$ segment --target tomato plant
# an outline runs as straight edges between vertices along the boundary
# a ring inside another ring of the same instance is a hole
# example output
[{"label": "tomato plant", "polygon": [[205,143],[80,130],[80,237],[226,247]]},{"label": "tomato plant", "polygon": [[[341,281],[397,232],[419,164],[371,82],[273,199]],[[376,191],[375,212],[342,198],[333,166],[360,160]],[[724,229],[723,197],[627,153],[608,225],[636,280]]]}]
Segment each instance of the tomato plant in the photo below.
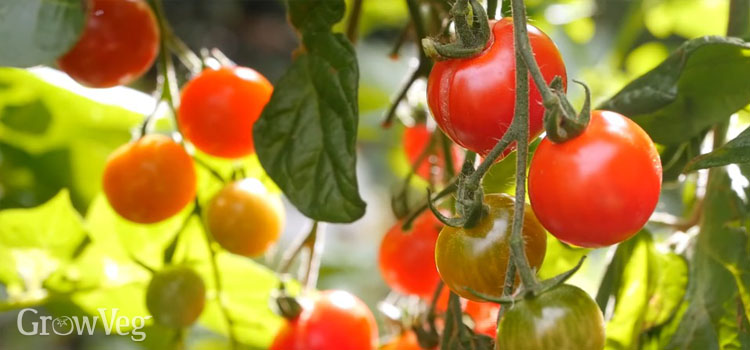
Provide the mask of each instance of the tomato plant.
[{"label": "tomato plant", "polygon": [[60,68],[81,84],[92,87],[102,88],[128,84],[139,78],[150,68],[158,54],[160,33],[156,19],[148,4],[141,0],[88,0],[88,11],[83,34],[73,48],[57,60]]},{"label": "tomato plant", "polygon": [[147,289],[146,303],[149,310],[157,322],[163,325],[176,328],[187,327],[194,323],[203,311],[206,295],[205,286],[201,277],[190,268],[181,266],[174,266],[155,273]]},{"label": "tomato plant", "polygon": [[284,216],[283,204],[278,196],[270,193],[264,185],[257,179],[248,178],[228,184],[213,197],[206,211],[206,220],[209,231],[217,242],[224,248],[233,253],[251,257],[263,254],[278,238],[283,230]]},{"label": "tomato plant", "polygon": [[[441,231],[437,240],[435,257],[438,270],[442,279],[451,290],[463,298],[476,301],[481,301],[472,291],[485,295],[498,297],[502,295],[503,286],[510,253],[509,245],[514,206],[513,198],[505,194],[489,194],[484,197],[484,203],[489,206],[489,211],[474,228],[460,228],[445,226]],[[546,233],[535,217],[530,207],[527,204],[523,227],[523,232],[526,254],[532,266],[538,269],[544,259],[546,248]]]},{"label": "tomato plant", "polygon": [[271,96],[273,88],[270,82],[262,75],[253,69],[245,67],[223,67],[219,69],[206,69],[187,83],[181,93],[181,102],[178,112],[178,120],[182,134],[201,151],[214,156],[228,158],[238,158],[251,154],[254,150],[252,134],[253,125],[260,115]]},{"label": "tomato plant", "polygon": [[402,231],[402,222],[397,223],[387,232],[382,241],[379,252],[379,265],[381,274],[386,282],[392,289],[405,294],[413,294],[429,298],[432,294],[440,279],[435,264],[435,246],[441,226],[440,222],[429,212],[425,212],[416,219],[411,230],[406,232]]},{"label": "tomato plant", "polygon": [[[414,164],[430,145],[430,138],[432,134],[425,124],[419,124],[414,126],[406,128],[403,137],[403,147],[410,164]],[[435,142],[431,150],[427,150],[427,155],[417,168],[416,173],[420,177],[429,181],[431,179],[442,179],[445,166],[446,166],[445,157],[438,143],[439,142]],[[451,158],[455,173],[460,170],[460,150],[455,145],[450,148],[451,152]]]},{"label": "tomato plant", "polygon": [[601,247],[624,241],[640,230],[654,211],[660,195],[662,176],[662,170],[659,155],[649,136],[634,122],[618,113],[606,111],[594,111],[591,115],[591,122],[585,131],[577,137],[557,145],[545,138],[539,146],[530,165],[529,178],[529,195],[533,209],[543,226],[559,239],[570,244],[586,247]]},{"label": "tomato plant", "polygon": [[303,311],[297,318],[290,321],[278,334],[270,348],[272,350],[335,350],[374,349],[377,343],[377,329],[374,317],[366,305],[355,296],[345,291],[330,290],[318,293],[309,300],[302,300]]},{"label": "tomato plant", "polygon": [[110,155],[104,169],[102,184],[104,192],[112,208],[125,219],[138,223],[155,223],[174,216],[194,199],[196,191],[196,175],[192,159],[181,146],[168,137],[160,134],[150,134],[130,143],[123,145]]},{"label": "tomato plant", "polygon": [[572,350],[600,350],[604,348],[605,340],[604,322],[602,314],[594,300],[585,292],[579,288],[569,285],[561,285],[541,295],[529,298],[510,306],[499,326],[497,337],[496,350],[515,349],[549,349]]},{"label": "tomato plant", "polygon": [[[429,76],[427,91],[428,103],[435,120],[442,130],[456,143],[485,157],[496,143],[507,132],[513,118],[515,94],[515,57],[513,51],[513,29],[511,19],[505,18],[491,24],[492,36],[487,48],[480,54],[475,57],[463,59],[452,59],[436,62]],[[567,80],[566,70],[561,56],[553,41],[545,34],[534,26],[528,25],[529,38],[534,53],[546,81],[550,82],[555,76],[560,76],[565,84]],[[541,96],[537,88],[533,86],[530,90],[529,126],[531,139],[539,135],[543,129],[542,120],[544,109]]]}]

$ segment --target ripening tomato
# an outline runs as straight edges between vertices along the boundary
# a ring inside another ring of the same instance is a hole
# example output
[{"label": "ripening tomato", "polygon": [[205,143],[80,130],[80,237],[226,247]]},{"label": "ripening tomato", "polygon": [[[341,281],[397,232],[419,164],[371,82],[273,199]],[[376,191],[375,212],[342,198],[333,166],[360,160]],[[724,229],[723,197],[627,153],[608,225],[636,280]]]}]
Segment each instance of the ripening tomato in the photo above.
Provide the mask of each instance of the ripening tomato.
[{"label": "ripening tomato", "polygon": [[414,294],[427,298],[431,297],[440,279],[435,264],[435,246],[442,224],[427,210],[416,219],[411,230],[407,232],[401,231],[402,222],[398,222],[387,232],[382,241],[379,253],[379,263],[380,271],[386,283],[397,292],[405,294]]},{"label": "ripening tomato", "polygon": [[59,67],[78,82],[89,87],[102,88],[128,84],[142,76],[150,68],[158,54],[160,35],[156,19],[148,4],[141,0],[89,0],[85,26],[81,37],[73,47],[58,60]]},{"label": "ripening tomato", "polygon": [[250,257],[254,257],[263,254],[278,238],[283,230],[284,218],[284,209],[280,197],[269,192],[258,179],[248,178],[227,185],[215,195],[206,211],[206,221],[209,231],[217,242],[225,249],[233,253]]},{"label": "ripening tomato", "polygon": [[605,332],[603,316],[595,301],[584,291],[574,286],[568,285],[561,285],[540,295],[525,299],[510,306],[499,325],[495,350],[538,349],[575,350],[603,350],[605,343]]},{"label": "ripening tomato", "polygon": [[[403,144],[404,150],[410,165],[416,161],[429,145],[431,134],[432,134],[425,124],[419,124],[405,129],[403,137]],[[435,144],[433,149],[417,168],[416,174],[425,180],[436,179],[442,179],[445,166],[445,157],[439,144]],[[460,150],[455,144],[451,146],[451,157],[454,169],[454,173],[458,173],[461,167],[460,154]]]},{"label": "ripening tomato", "polygon": [[103,190],[112,208],[125,219],[138,223],[155,223],[174,216],[194,199],[196,191],[196,175],[192,159],[181,146],[167,136],[151,133],[132,143],[121,146],[110,155],[105,165],[103,176]]},{"label": "ripening tomato", "polygon": [[183,135],[200,150],[210,155],[226,158],[238,158],[254,153],[253,133],[253,126],[271,97],[273,88],[270,82],[255,70],[244,67],[223,67],[219,69],[206,69],[187,83],[181,92],[181,102],[178,112],[178,122]]},{"label": "ripening tomato", "polygon": [[557,144],[545,138],[536,151],[530,165],[528,184],[530,201],[535,213],[545,228],[560,240],[573,245],[592,248],[605,246],[621,242],[631,237],[643,227],[656,207],[660,193],[662,178],[662,170],[659,155],[649,136],[633,121],[615,112],[603,111],[592,111],[590,123],[583,133],[573,139]]},{"label": "ripening tomato", "polygon": [[[436,263],[441,278],[452,291],[462,297],[470,300],[481,301],[475,294],[471,293],[469,289],[482,294],[494,297],[502,297],[505,276],[510,253],[510,240],[514,209],[514,199],[507,194],[487,194],[484,199],[485,204],[489,206],[489,213],[483,217],[475,227],[467,228],[445,226],[439,235],[436,247]],[[523,234],[526,255],[532,267],[537,269],[541,266],[546,250],[546,233],[529,206],[526,205],[523,227]]]},{"label": "ripening tomato", "polygon": [[166,326],[177,328],[187,327],[196,321],[202,312],[205,304],[205,286],[203,280],[196,272],[189,268],[180,266],[173,266],[158,272],[154,275],[148,287],[146,301],[148,309],[153,316],[156,322]]},{"label": "ripening tomato", "polygon": [[[507,131],[513,119],[515,95],[515,62],[512,19],[504,18],[496,22],[491,22],[492,36],[487,48],[481,53],[474,57],[463,59],[452,59],[436,62],[429,76],[427,91],[428,103],[435,120],[442,130],[456,143],[485,157]],[[536,27],[528,25],[528,32],[533,52],[545,79],[549,84],[555,76],[560,76],[567,87],[566,70],[561,56],[553,41]],[[544,109],[541,96],[536,86],[531,82],[529,98],[530,102],[529,115],[530,139],[534,138],[540,134],[543,128],[543,120]]]},{"label": "ripening tomato", "polygon": [[269,350],[371,350],[375,348],[378,336],[376,323],[373,315],[365,303],[355,296],[345,291],[332,290],[320,292],[310,299],[299,301],[304,310],[296,319],[289,321],[276,336]]},{"label": "ripening tomato", "polygon": [[487,302],[467,301],[464,311],[471,317],[474,322],[474,329],[475,333],[486,335],[493,338],[496,336],[498,314],[501,306],[497,304]]}]

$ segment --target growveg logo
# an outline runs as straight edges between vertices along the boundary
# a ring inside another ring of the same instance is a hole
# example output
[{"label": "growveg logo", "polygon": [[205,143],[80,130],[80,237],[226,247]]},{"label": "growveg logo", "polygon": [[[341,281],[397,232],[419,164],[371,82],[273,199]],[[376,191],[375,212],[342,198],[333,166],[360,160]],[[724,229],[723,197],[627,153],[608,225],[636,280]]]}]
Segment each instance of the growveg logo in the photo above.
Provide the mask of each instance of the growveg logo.
[{"label": "growveg logo", "polygon": [[138,316],[131,318],[123,316],[118,316],[119,309],[113,308],[107,315],[107,309],[103,308],[98,309],[99,315],[91,316],[62,316],[55,318],[51,316],[38,316],[37,319],[30,322],[30,327],[28,324],[24,325],[24,321],[28,318],[35,317],[27,314],[38,315],[38,310],[27,308],[20,311],[17,318],[17,326],[19,331],[22,335],[33,336],[47,336],[53,334],[64,336],[73,334],[82,335],[86,334],[93,335],[98,323],[102,326],[106,335],[110,335],[114,333],[123,336],[129,336],[133,341],[140,342],[146,339],[146,333],[140,330],[146,326],[146,320],[151,319],[153,316]]}]

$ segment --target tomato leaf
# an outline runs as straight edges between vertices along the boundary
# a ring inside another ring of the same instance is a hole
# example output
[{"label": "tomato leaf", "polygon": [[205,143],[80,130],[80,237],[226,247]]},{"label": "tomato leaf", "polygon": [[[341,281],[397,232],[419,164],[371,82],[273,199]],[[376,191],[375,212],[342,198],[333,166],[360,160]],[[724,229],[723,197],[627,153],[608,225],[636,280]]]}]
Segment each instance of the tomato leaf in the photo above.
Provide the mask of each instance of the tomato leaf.
[{"label": "tomato leaf", "polygon": [[689,302],[684,313],[679,319],[679,325],[665,349],[695,350],[730,349],[750,348],[750,331],[747,327],[747,311],[741,306],[747,298],[748,249],[750,248],[747,232],[730,224],[746,217],[745,205],[731,187],[731,181],[724,168],[712,169],[704,201],[705,211],[691,262],[690,279],[686,298]]},{"label": "tomato leaf", "polygon": [[722,146],[709,153],[701,155],[693,159],[686,167],[685,171],[690,171],[714,167],[722,166],[734,163],[750,163],[750,128],[748,128],[734,139]]},{"label": "tomato leaf", "polygon": [[349,41],[343,35],[330,33],[330,27],[343,16],[343,1],[321,1],[289,1],[289,10],[292,21],[302,32],[303,52],[298,54],[292,65],[277,83],[271,99],[254,127],[254,140],[259,160],[271,178],[276,182],[287,197],[303,214],[315,220],[333,222],[352,222],[364,215],[366,205],[359,195],[356,173],[356,143],[358,120],[357,90],[359,77],[359,70],[354,49]]},{"label": "tomato leaf", "polygon": [[737,78],[750,76],[750,44],[739,39],[714,36],[707,36],[687,41],[663,62],[655,68],[630,83],[613,97],[597,108],[619,112],[630,117],[646,130],[655,142],[666,144],[677,144],[694,137],[713,124],[728,119],[730,115],[750,103],[750,80]]},{"label": "tomato leaf", "polygon": [[3,48],[0,52],[0,66],[29,67],[52,62],[74,45],[82,31],[84,23],[83,1],[77,0],[5,0],[0,3],[0,38],[3,38]]}]

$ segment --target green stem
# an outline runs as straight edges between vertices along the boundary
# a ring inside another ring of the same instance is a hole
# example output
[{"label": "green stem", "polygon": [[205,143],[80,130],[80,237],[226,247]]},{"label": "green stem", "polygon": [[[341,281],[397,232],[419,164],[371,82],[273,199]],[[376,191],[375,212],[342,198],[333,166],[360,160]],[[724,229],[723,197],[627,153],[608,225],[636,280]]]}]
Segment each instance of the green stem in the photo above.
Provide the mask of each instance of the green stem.
[{"label": "green stem", "polygon": [[441,143],[442,153],[444,157],[444,161],[443,163],[444,167],[443,174],[444,176],[443,181],[448,182],[455,177],[455,167],[453,158],[452,141],[444,134],[439,130],[435,130],[434,134],[439,134],[440,139]]},{"label": "green stem", "polygon": [[529,125],[529,95],[528,70],[523,57],[524,51],[531,56],[534,63],[533,56],[530,51],[530,46],[522,43],[528,44],[528,35],[526,28],[525,6],[523,0],[512,0],[514,31],[514,46],[516,57],[516,88],[515,111],[513,124],[517,124],[516,131],[517,150],[515,207],[512,233],[510,241],[511,251],[511,258],[520,275],[525,289],[532,290],[536,288],[537,283],[534,271],[530,266],[526,257],[522,232],[525,210],[526,172],[528,153]]},{"label": "green stem", "polygon": [[457,187],[456,181],[452,181],[452,182],[439,192],[432,197],[432,198],[428,195],[424,203],[408,216],[405,219],[402,225],[402,230],[406,231],[410,230],[413,223],[416,218],[423,212],[429,208],[429,203],[432,201],[438,200],[443,197],[456,191]]},{"label": "green stem", "polygon": [[356,43],[358,36],[358,32],[360,19],[362,10],[363,0],[354,0],[351,9],[349,20],[347,24],[346,34],[350,42]]},{"label": "green stem", "polygon": [[502,0],[501,9],[501,13],[503,17],[511,17],[512,13],[511,0]]},{"label": "green stem", "polygon": [[494,20],[496,16],[498,0],[488,0],[487,3],[487,11],[488,17],[490,20]]},{"label": "green stem", "polygon": [[229,314],[229,310],[224,301],[222,284],[218,263],[218,256],[214,248],[213,240],[201,215],[202,211],[200,204],[197,198],[195,200],[195,210],[203,227],[204,236],[210,256],[211,267],[216,289],[216,300],[219,305],[219,308],[227,326],[227,333],[231,345],[231,349],[236,350],[239,348],[239,343],[236,336],[234,328],[234,322]]},{"label": "green stem", "polygon": [[167,21],[163,7],[162,0],[152,0],[153,7],[162,35],[160,42],[160,53],[158,65],[160,71],[162,82],[162,88],[161,99],[167,102],[170,109],[173,115],[175,126],[179,129],[179,125],[177,121],[177,115],[176,102],[179,99],[177,94],[178,90],[177,81],[172,56],[168,46],[167,38],[170,36],[171,30]]},{"label": "green stem", "polygon": [[728,36],[738,37],[747,39],[750,35],[750,0],[731,0],[730,2],[728,26],[727,31]]}]

